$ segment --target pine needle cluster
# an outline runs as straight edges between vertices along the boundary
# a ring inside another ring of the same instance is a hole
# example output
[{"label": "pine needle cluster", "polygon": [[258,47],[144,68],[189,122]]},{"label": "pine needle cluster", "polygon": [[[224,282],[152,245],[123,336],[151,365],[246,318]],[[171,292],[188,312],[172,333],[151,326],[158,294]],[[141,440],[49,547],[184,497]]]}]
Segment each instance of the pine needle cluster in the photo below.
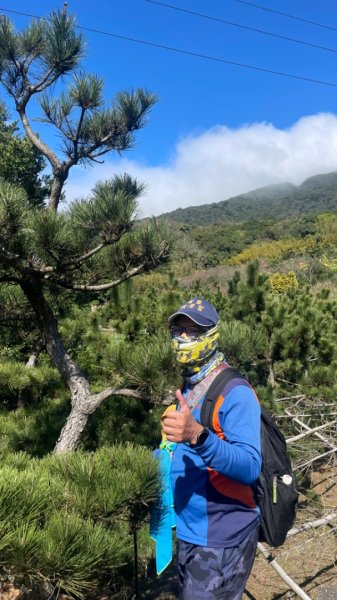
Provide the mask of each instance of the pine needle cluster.
[{"label": "pine needle cluster", "polygon": [[112,577],[117,581],[117,570],[123,564],[131,562],[132,548],[132,532],[138,529],[147,517],[150,505],[157,499],[159,491],[157,463],[151,459],[150,452],[143,447],[128,445],[101,449],[94,454],[80,452],[47,457],[43,459],[33,459],[24,453],[3,455],[0,476],[0,545],[2,572],[2,580],[10,575],[17,586],[29,588],[32,583],[49,581],[56,593],[61,590],[73,598],[84,599],[87,593]]}]

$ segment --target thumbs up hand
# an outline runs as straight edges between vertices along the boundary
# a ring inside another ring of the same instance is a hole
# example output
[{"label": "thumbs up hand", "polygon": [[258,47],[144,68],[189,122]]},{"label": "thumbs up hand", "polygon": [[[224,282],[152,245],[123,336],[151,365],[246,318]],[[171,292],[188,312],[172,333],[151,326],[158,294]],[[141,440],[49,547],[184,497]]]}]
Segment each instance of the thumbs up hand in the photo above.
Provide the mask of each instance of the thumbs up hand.
[{"label": "thumbs up hand", "polygon": [[168,440],[174,442],[183,442],[196,443],[198,433],[203,430],[203,426],[196,421],[193,417],[190,409],[180,390],[176,390],[176,397],[180,407],[180,411],[170,411],[163,417],[162,422],[163,431],[166,435]]}]

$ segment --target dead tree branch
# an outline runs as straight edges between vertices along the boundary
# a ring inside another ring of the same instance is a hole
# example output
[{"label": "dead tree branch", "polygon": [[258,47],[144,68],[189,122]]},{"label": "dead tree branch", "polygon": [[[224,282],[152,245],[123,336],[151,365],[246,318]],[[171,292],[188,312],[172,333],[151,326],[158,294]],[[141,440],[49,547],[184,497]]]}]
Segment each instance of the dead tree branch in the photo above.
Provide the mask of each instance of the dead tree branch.
[{"label": "dead tree branch", "polygon": [[[315,432],[313,435],[317,438],[324,442],[326,445],[332,449],[336,450],[335,445],[329,440],[323,436],[318,432]],[[290,413],[290,411],[286,409],[285,412],[288,415],[293,418],[294,422],[301,426],[303,428],[307,430],[307,432],[311,428],[299,419]]]},{"label": "dead tree branch", "polygon": [[303,469],[308,466],[315,462],[332,454],[337,451],[337,447],[335,447],[330,450],[326,452],[316,456],[302,464],[298,465],[293,468],[294,471]]},{"label": "dead tree branch", "polygon": [[275,558],[265,547],[260,541],[257,547],[260,552],[262,553],[264,557],[270,565],[278,574],[281,578],[297,595],[299,597],[303,600],[311,600],[311,598],[295,583],[278,563]]},{"label": "dead tree branch", "polygon": [[336,424],[337,423],[337,419],[336,419],[332,421],[308,430],[305,432],[299,434],[290,438],[286,439],[286,444],[290,444],[294,442],[310,435],[312,435],[318,431],[328,428]]},{"label": "dead tree branch", "polygon": [[320,518],[310,522],[304,523],[298,527],[297,528],[293,528],[288,532],[287,537],[290,537],[298,534],[303,532],[304,531],[318,528],[329,523],[333,520],[337,518],[337,512],[333,512],[335,513],[331,513],[325,517]]}]

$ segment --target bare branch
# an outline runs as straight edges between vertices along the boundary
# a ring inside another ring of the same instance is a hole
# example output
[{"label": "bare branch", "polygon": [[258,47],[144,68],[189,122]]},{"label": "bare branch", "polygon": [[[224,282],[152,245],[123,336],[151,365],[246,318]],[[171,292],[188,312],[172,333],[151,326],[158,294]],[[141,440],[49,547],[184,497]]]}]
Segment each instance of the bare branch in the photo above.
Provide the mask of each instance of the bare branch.
[{"label": "bare branch", "polygon": [[319,455],[318,455],[302,464],[298,465],[293,468],[294,471],[303,469],[315,462],[327,456],[332,454],[337,451],[337,447],[335,447],[330,450],[326,452]]},{"label": "bare branch", "polygon": [[[62,268],[66,268],[71,267],[75,268],[80,265],[87,260],[95,255],[108,245],[109,245],[109,242],[103,242],[97,246],[80,257],[71,261],[69,261],[63,265],[62,264]],[[110,242],[115,244],[115,239],[114,242]]]},{"label": "bare branch", "polygon": [[26,363],[26,368],[31,368],[35,367],[39,356],[44,346],[42,341],[41,339],[37,341],[36,347],[35,347]]},{"label": "bare branch", "polygon": [[[303,428],[308,431],[311,429],[307,425],[296,417],[291,414],[289,410],[285,410],[285,413],[289,416],[293,418],[294,422],[301,426]],[[334,448],[334,444],[333,444],[326,438],[316,431],[313,435],[317,438],[324,442],[328,447],[333,448]]]},{"label": "bare branch", "polygon": [[125,388],[117,389],[119,388],[107,388],[101,392],[90,396],[90,401],[89,399],[88,407],[94,412],[103,401],[113,395],[119,396],[130,397],[139,399],[143,396],[139,392]]},{"label": "bare branch", "polygon": [[290,438],[286,439],[286,444],[290,444],[298,440],[308,436],[312,435],[318,431],[328,428],[336,424],[337,423],[337,419],[336,419],[332,421],[316,427],[308,430],[306,432],[302,433]]},{"label": "bare branch", "polygon": [[[294,415],[295,417],[300,418],[310,418],[313,416],[312,413],[296,413],[298,414]],[[274,415],[274,418],[278,420],[279,419],[293,419],[294,417],[287,415]],[[337,412],[324,412],[324,415],[325,417],[330,416],[337,416]],[[321,407],[321,405],[317,405],[320,407]],[[322,406],[326,406],[328,405],[324,405]]]},{"label": "bare branch", "polygon": [[[68,133],[68,131],[61,126],[61,123],[59,123],[54,119],[50,116],[45,118],[43,117],[35,120],[40,122],[50,124],[54,126],[58,131],[60,131],[65,138],[73,143],[73,136]],[[69,122],[68,124],[67,119],[65,119],[65,120],[69,130],[70,129]]]},{"label": "bare branch", "polygon": [[18,106],[17,109],[26,133],[33,145],[38,148],[43,155],[49,160],[51,164],[54,169],[61,169],[61,163],[57,157],[49,147],[45,144],[36,136],[32,130],[26,114],[24,109],[23,109]]},{"label": "bare branch", "polygon": [[305,397],[305,395],[301,394],[300,395],[296,395],[283,397],[275,399],[274,401],[276,402],[280,402],[297,399],[304,399]]},{"label": "bare branch", "polygon": [[293,387],[299,387],[299,384],[296,383],[280,377],[277,377],[276,380],[287,384]]},{"label": "bare branch", "polygon": [[276,560],[274,556],[267,550],[261,542],[259,542],[257,548],[262,553],[264,557],[270,565],[278,574],[281,578],[296,594],[299,597],[303,600],[312,600],[289,576],[279,564]]},{"label": "bare branch", "polygon": [[123,274],[120,278],[115,280],[108,283],[101,284],[95,285],[82,285],[74,284],[66,282],[58,281],[56,283],[68,289],[83,291],[102,291],[110,289],[129,279],[142,272],[147,268],[148,264],[149,263],[145,262],[140,265]]},{"label": "bare branch", "polygon": [[104,160],[98,160],[98,158],[96,156],[92,155],[88,155],[88,158],[93,162],[97,164],[104,164]]},{"label": "bare branch", "polygon": [[288,532],[287,537],[290,537],[302,532],[306,530],[309,530],[314,529],[320,527],[329,523],[333,520],[337,518],[337,512],[335,512],[330,514],[325,517],[320,518],[310,522],[304,523],[298,527],[297,528],[293,528]]},{"label": "bare branch", "polygon": [[84,262],[98,253],[104,248],[110,245],[115,244],[119,241],[126,231],[122,231],[120,235],[115,237],[113,240],[109,240],[101,243],[97,246],[91,250],[81,256],[68,261],[69,262],[64,263],[58,267],[47,266],[40,269],[41,273],[49,274],[51,273],[62,272],[66,270],[74,270],[80,266]]}]

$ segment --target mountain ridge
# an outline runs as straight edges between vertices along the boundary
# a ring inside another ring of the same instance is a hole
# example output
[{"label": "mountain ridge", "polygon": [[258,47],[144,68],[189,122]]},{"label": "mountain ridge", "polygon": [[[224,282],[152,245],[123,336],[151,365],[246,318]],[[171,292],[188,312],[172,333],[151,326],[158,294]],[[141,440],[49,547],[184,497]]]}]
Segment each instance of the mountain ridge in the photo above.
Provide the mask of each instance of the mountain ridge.
[{"label": "mountain ridge", "polygon": [[227,223],[239,221],[282,218],[293,217],[300,214],[316,214],[322,212],[337,211],[337,170],[329,173],[314,175],[306,179],[299,185],[292,184],[288,182],[274,184],[255,189],[243,194],[232,197],[222,201],[176,209],[162,215],[172,221],[187,224],[194,226],[219,223]]}]

